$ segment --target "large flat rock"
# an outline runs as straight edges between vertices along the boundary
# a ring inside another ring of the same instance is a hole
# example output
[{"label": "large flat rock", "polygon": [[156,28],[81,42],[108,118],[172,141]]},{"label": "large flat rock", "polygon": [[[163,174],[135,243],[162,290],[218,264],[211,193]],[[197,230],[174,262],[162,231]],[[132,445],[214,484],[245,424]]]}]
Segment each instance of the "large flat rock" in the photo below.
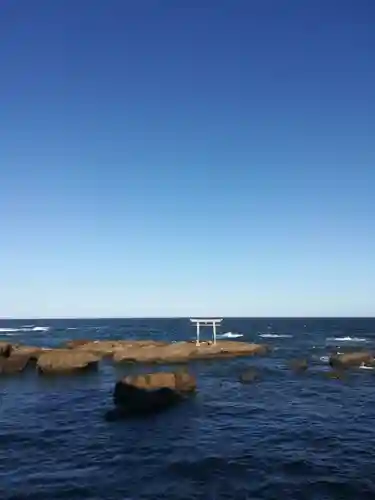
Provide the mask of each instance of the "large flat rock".
[{"label": "large flat rock", "polygon": [[51,351],[45,352],[38,357],[37,366],[39,372],[44,374],[65,373],[81,371],[91,367],[96,366],[100,358],[94,354],[89,352],[80,351],[65,349],[52,349]]},{"label": "large flat rock", "polygon": [[259,354],[265,354],[268,350],[267,346],[256,344],[243,342],[229,341],[220,341],[216,344],[202,343],[199,347],[191,342],[178,342],[170,344],[158,346],[147,346],[141,347],[137,346],[119,347],[114,353],[113,358],[115,362],[131,362],[154,363],[171,363],[186,362],[190,360],[230,357],[247,356]]},{"label": "large flat rock", "polygon": [[148,340],[96,340],[92,341],[78,340],[67,342],[66,347],[75,351],[88,352],[101,356],[112,356],[118,349],[127,349],[148,347],[163,346],[167,345],[167,343],[158,341]]}]

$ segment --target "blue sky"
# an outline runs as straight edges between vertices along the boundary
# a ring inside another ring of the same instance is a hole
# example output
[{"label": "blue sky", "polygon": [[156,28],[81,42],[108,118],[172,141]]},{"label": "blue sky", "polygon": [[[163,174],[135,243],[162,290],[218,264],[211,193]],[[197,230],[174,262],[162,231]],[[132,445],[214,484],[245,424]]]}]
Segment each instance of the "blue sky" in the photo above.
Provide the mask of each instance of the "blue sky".
[{"label": "blue sky", "polygon": [[375,4],[368,0],[241,0],[53,0],[2,0],[0,10],[0,317],[157,316],[215,315],[234,316],[347,316],[374,315],[375,279]]}]

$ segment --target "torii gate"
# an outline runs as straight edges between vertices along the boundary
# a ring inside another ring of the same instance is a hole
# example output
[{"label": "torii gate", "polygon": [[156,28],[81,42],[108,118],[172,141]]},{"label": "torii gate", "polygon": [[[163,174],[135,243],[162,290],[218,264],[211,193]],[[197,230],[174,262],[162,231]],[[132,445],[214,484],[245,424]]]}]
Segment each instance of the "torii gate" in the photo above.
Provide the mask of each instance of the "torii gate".
[{"label": "torii gate", "polygon": [[216,327],[222,322],[222,318],[200,319],[191,318],[190,321],[196,325],[196,345],[199,346],[200,344],[200,327],[203,326],[212,326],[213,332],[213,343],[216,344]]}]

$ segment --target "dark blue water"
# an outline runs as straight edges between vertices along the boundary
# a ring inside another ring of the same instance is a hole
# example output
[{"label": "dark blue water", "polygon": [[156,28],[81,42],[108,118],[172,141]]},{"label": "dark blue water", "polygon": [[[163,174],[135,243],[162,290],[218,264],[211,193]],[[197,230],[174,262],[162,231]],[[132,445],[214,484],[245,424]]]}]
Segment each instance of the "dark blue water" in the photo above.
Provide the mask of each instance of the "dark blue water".
[{"label": "dark blue water", "polygon": [[[104,499],[261,499],[362,500],[375,498],[375,372],[357,369],[344,381],[328,379],[326,357],[329,353],[350,348],[375,348],[375,319],[270,320],[230,319],[224,321],[222,332],[236,332],[245,335],[238,339],[266,342],[275,348],[269,357],[193,363],[191,368],[198,378],[199,394],[195,399],[159,416],[148,419],[107,423],[102,416],[111,407],[114,381],[130,369],[103,362],[98,373],[58,378],[39,378],[33,371],[16,376],[0,378],[1,403],[0,410],[0,496],[1,500]],[[73,338],[147,338],[177,340],[189,338],[195,335],[187,319],[149,320],[0,321],[0,338],[22,343],[52,346]],[[306,356],[312,361],[310,370],[301,376],[292,372],[286,366],[289,359]],[[257,366],[262,380],[252,385],[238,384],[238,373],[250,366]],[[35,331],[34,326],[49,327],[48,331]]]}]

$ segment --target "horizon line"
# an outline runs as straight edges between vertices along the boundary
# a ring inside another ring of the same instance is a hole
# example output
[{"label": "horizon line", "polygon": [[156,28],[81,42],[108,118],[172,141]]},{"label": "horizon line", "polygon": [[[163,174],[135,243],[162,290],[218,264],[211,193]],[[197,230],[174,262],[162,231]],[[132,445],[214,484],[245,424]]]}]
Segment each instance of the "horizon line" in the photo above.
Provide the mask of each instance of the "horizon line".
[{"label": "horizon line", "polygon": [[35,317],[14,317],[8,316],[0,317],[0,321],[24,321],[28,320],[39,321],[44,320],[42,321],[71,320],[137,320],[170,319],[189,319],[194,317],[197,318],[215,318],[220,316],[223,320],[228,319],[256,319],[254,320],[263,319],[273,320],[284,319],[307,319],[305,320],[314,319],[375,319],[375,316],[360,315],[352,316],[335,316],[331,315],[327,316],[279,316],[242,316],[244,315],[237,316],[211,315],[213,316],[208,315],[202,316],[198,315],[192,316],[167,316],[161,315],[163,316],[77,316],[45,317],[41,316]]}]

